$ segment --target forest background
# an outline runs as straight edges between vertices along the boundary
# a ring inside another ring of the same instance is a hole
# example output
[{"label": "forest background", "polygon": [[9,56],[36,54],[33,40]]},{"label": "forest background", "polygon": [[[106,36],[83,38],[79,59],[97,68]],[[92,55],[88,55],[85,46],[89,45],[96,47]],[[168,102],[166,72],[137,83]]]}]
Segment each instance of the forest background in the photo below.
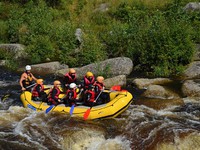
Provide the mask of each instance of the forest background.
[{"label": "forest background", "polygon": [[[195,52],[195,45],[200,43],[200,12],[194,11],[188,11],[184,10],[185,5],[191,1],[187,0],[167,0],[163,1],[157,0],[0,0],[0,43],[17,43],[25,45],[28,56],[26,61],[30,64],[35,64],[49,61],[58,61],[71,67],[76,67],[81,66],[111,58],[124,56],[130,58],[133,62],[135,70],[145,72],[147,75],[168,77],[173,75],[177,75],[181,74],[189,63],[191,62]],[[7,66],[14,69],[20,65],[20,61],[13,60],[10,54],[5,53],[0,56],[0,59],[4,59],[8,60]],[[77,29],[81,29],[82,33],[82,41],[77,40],[75,33]]]}]

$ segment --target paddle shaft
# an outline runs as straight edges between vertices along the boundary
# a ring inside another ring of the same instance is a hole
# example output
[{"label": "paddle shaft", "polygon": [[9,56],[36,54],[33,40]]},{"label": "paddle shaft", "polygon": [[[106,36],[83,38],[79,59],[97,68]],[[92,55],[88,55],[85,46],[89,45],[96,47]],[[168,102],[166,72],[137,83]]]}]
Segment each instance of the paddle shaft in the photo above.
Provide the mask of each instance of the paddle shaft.
[{"label": "paddle shaft", "polygon": [[27,86],[26,89],[33,87],[33,86],[37,84],[35,82],[34,84]]}]

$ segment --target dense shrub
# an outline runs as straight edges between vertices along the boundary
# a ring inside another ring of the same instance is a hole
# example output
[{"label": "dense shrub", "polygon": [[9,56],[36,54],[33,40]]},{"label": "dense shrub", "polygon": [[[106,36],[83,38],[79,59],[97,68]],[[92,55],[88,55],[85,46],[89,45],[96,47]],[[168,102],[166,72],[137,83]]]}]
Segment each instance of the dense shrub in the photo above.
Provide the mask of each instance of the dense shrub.
[{"label": "dense shrub", "polygon": [[[162,13],[160,10],[147,11],[143,10],[140,15],[140,13],[137,9],[128,7],[124,4],[119,6],[120,8],[117,12],[114,13],[116,18],[117,19],[121,20],[121,15],[115,15],[118,14],[122,14],[121,11],[126,13],[130,17],[126,19],[127,25],[115,26],[112,33],[107,33],[109,38],[106,39],[108,48],[112,49],[112,53],[116,55],[124,55],[128,57],[131,57],[135,65],[139,65],[135,68],[147,72],[151,72],[155,75],[162,76],[167,76],[180,73],[184,68],[183,66],[189,63],[194,53],[194,46],[192,41],[194,33],[192,27],[190,23],[188,14],[183,12],[181,8],[176,5],[171,5],[171,8]],[[140,5],[138,9],[141,9]],[[124,9],[121,8],[123,6]]]},{"label": "dense shrub", "polygon": [[[113,57],[126,56],[132,59],[136,69],[157,76],[167,76],[180,73],[191,60],[194,53],[194,44],[200,42],[200,12],[185,12],[182,8],[190,1],[188,0],[147,1],[135,0],[123,0],[119,1],[115,0],[109,0],[105,2],[109,9],[108,11],[98,11],[102,2],[94,0],[90,2],[83,0],[72,0],[68,1],[62,0],[33,0],[29,1],[25,0],[9,0],[0,2],[0,17],[0,32],[0,43],[19,43],[25,45],[30,56],[28,61],[34,63],[44,62],[48,59],[53,60],[57,60],[70,66],[80,66],[99,61]],[[83,44],[78,43],[75,34],[76,28],[81,28],[83,32]],[[10,57],[5,56],[7,60]]]}]

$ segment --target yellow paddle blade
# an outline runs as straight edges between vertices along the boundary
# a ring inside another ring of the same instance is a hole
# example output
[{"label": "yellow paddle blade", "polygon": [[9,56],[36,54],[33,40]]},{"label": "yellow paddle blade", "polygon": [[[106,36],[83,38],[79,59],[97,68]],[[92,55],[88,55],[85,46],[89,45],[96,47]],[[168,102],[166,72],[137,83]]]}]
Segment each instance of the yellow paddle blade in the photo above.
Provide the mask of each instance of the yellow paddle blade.
[{"label": "yellow paddle blade", "polygon": [[1,101],[4,102],[10,95],[11,94],[7,94],[1,97]]}]

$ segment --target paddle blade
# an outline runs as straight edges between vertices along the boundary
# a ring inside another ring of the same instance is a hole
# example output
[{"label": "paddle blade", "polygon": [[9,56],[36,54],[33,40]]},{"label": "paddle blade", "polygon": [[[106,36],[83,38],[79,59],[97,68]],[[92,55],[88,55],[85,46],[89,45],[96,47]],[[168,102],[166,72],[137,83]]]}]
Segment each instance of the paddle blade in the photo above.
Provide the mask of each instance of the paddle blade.
[{"label": "paddle blade", "polygon": [[33,110],[36,111],[36,108],[33,106],[29,104],[27,105],[28,107],[29,108]]},{"label": "paddle blade", "polygon": [[123,92],[129,92],[126,90],[120,90]]},{"label": "paddle blade", "polygon": [[84,120],[86,120],[88,117],[90,113],[91,109],[90,108],[85,112],[83,118],[84,116]]},{"label": "paddle blade", "polygon": [[74,114],[73,113],[73,111],[75,106],[74,103],[71,107],[70,111],[70,115]]},{"label": "paddle blade", "polygon": [[9,94],[5,94],[7,95],[2,96],[1,101],[3,102],[11,95]]},{"label": "paddle blade", "polygon": [[54,106],[55,105],[52,105],[46,109],[46,114],[51,111]]},{"label": "paddle blade", "polygon": [[112,90],[116,91],[120,91],[121,90],[121,86],[119,85],[114,85],[116,86],[112,86],[111,89]]}]

